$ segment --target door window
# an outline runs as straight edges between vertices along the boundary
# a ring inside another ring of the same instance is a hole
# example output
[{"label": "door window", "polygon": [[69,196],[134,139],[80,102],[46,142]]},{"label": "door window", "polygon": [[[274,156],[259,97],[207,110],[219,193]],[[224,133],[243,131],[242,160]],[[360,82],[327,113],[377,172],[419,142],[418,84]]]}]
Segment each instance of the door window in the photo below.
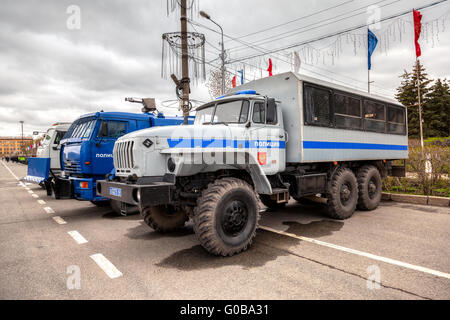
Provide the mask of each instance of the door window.
[{"label": "door window", "polygon": [[[98,135],[99,137],[108,138],[113,138],[115,139],[120,137],[126,134],[127,133],[126,126],[127,123],[122,121],[106,120],[102,120],[102,121]],[[102,127],[106,125],[106,129],[104,133],[102,133]]]},{"label": "door window", "polygon": [[254,103],[252,120],[255,124],[256,123],[264,124],[265,122],[266,117],[265,112],[265,104],[261,102],[256,102]]}]

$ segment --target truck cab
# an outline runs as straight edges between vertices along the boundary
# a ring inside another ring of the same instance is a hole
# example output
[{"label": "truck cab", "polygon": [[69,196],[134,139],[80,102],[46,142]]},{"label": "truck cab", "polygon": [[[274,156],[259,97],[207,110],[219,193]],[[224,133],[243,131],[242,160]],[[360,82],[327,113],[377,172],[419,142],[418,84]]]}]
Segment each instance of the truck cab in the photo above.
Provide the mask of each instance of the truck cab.
[{"label": "truck cab", "polygon": [[319,197],[326,204],[328,217],[341,220],[350,218],[357,209],[367,211],[376,209],[381,199],[381,179],[387,175],[400,176],[405,174],[404,167],[392,165],[393,160],[402,160],[408,158],[408,146],[406,108],[391,100],[293,73],[286,73],[252,82],[198,108],[193,126],[152,128],[125,135],[116,142],[113,154],[116,173],[107,180],[98,182],[97,191],[101,196],[139,206],[144,221],[156,231],[168,232],[181,227],[191,218],[194,223],[194,230],[203,247],[209,252],[217,255],[228,256],[247,250],[255,236],[259,218],[259,200],[272,211],[281,208],[292,198],[300,202],[311,196]]},{"label": "truck cab", "polygon": [[60,157],[60,153],[61,147],[60,143],[64,135],[65,135],[71,124],[72,123],[58,123],[48,129],[43,140],[41,144],[37,150],[36,157],[41,158],[50,158],[50,169],[61,169]]}]

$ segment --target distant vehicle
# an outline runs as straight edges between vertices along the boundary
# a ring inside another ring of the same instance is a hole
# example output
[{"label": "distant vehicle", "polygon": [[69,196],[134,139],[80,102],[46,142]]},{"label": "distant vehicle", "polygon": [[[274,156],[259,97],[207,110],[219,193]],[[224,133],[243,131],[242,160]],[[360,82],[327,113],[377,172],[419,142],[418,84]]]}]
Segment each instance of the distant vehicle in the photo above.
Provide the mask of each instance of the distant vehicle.
[{"label": "distant vehicle", "polygon": [[329,217],[336,219],[348,219],[357,210],[375,210],[381,200],[382,176],[405,176],[405,166],[393,166],[393,160],[408,158],[407,109],[392,100],[371,95],[345,87],[292,73],[286,73],[245,84],[231,93],[198,107],[194,125],[179,129],[172,127],[152,128],[125,135],[116,141],[113,154],[116,173],[106,180],[97,182],[97,191],[100,196],[139,206],[145,221],[154,230],[166,232],[182,227],[189,218],[193,220],[195,232],[204,249],[215,255],[230,256],[248,249],[255,236],[260,214],[258,196],[267,207],[276,209],[286,204],[292,198],[303,202],[307,196],[321,196],[326,204]]},{"label": "distant vehicle", "polygon": [[71,123],[61,123],[54,123],[47,131],[41,144],[37,149],[36,158],[32,157],[28,158],[28,170],[27,175],[21,180],[26,182],[35,183],[45,186],[45,181],[55,176],[60,174],[61,169],[60,156],[61,147],[60,142],[62,138],[70,127]]}]

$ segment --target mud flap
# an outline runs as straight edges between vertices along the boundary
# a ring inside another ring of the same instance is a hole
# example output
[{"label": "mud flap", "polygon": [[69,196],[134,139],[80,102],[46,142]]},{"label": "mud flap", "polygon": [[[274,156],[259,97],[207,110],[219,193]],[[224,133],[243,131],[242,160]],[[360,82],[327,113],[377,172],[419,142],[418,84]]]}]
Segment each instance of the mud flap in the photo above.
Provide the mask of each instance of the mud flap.
[{"label": "mud flap", "polygon": [[23,177],[21,181],[38,184],[42,183],[49,178],[50,170],[50,158],[28,158],[28,167],[27,176]]}]

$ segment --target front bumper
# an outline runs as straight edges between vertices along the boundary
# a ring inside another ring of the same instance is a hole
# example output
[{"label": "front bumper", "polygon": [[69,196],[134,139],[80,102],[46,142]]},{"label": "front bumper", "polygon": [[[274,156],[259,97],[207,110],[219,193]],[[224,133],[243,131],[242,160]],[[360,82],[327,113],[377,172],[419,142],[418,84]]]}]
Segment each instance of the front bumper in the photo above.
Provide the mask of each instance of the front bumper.
[{"label": "front bumper", "polygon": [[136,205],[142,208],[150,206],[164,205],[172,203],[175,187],[174,183],[163,181],[159,181],[149,182],[145,184],[129,183],[109,181],[102,180],[97,182],[97,194],[100,196],[126,203],[132,205]]}]

